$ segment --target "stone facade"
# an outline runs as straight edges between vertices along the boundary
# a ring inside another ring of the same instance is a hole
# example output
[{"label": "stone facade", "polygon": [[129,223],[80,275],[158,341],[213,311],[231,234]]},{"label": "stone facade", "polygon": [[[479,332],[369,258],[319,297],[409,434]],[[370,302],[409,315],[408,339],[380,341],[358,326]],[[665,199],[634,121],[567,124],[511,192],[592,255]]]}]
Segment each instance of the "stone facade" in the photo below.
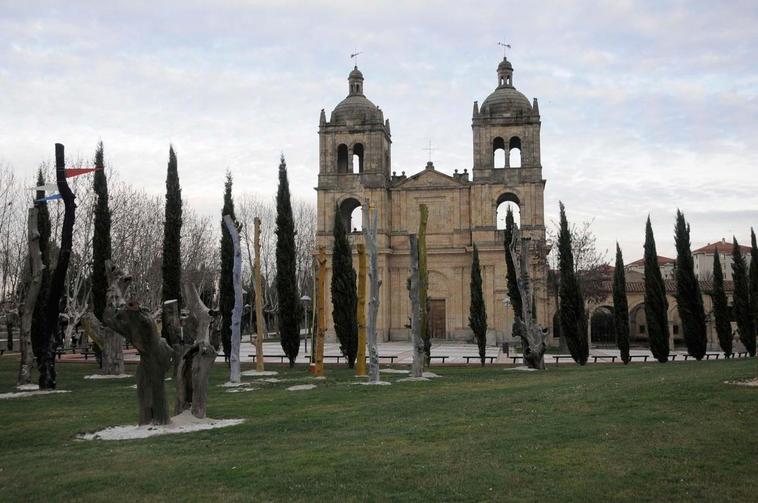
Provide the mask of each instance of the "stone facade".
[{"label": "stone facade", "polygon": [[[498,206],[506,202],[518,204],[523,235],[531,239],[531,271],[535,284],[536,309],[539,323],[548,326],[552,315],[548,293],[544,215],[544,181],[540,159],[540,118],[536,98],[532,103],[513,87],[513,68],[505,58],[498,67],[498,86],[482,104],[474,103],[472,124],[473,134],[473,179],[466,168],[450,176],[436,170],[430,161],[422,171],[411,176],[398,175],[391,170],[391,136],[389,119],[363,93],[363,75],[356,67],[349,75],[349,94],[331,113],[329,121],[322,109],[319,128],[320,159],[317,192],[317,245],[323,245],[330,252],[335,211],[340,211],[350,230],[358,226],[350,219],[356,209],[374,207],[378,212],[379,269],[382,283],[377,329],[383,340],[407,340],[409,336],[410,303],[406,283],[409,273],[409,234],[418,232],[419,204],[426,204],[429,209],[427,236],[428,252],[430,314],[433,338],[468,341],[473,337],[468,325],[471,254],[474,242],[479,247],[485,299],[492,344],[510,334],[513,314],[506,302],[505,261],[502,232],[496,224]],[[331,299],[327,290],[327,335],[332,338]],[[503,165],[495,166],[495,153],[498,149],[505,152]],[[510,152],[520,153],[520,167],[512,167]],[[351,232],[353,245],[363,239],[359,232]],[[327,270],[327,283],[332,274]]]}]

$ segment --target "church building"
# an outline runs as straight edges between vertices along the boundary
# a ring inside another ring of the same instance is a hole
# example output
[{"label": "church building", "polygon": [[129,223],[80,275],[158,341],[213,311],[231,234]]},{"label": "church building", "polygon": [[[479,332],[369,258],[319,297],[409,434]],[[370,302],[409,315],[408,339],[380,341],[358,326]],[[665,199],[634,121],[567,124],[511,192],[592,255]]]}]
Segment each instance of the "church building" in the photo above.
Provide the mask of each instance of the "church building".
[{"label": "church building", "polygon": [[[362,210],[370,206],[378,210],[378,252],[379,274],[382,281],[377,329],[382,341],[409,340],[410,300],[406,286],[409,275],[409,234],[418,233],[419,205],[425,204],[429,211],[427,232],[431,337],[436,339],[468,341],[474,337],[468,326],[470,291],[469,287],[473,245],[479,248],[488,321],[488,343],[495,343],[510,335],[514,312],[507,299],[505,254],[502,228],[498,228],[498,208],[503,223],[506,205],[515,204],[522,234],[530,239],[530,263],[538,322],[546,327],[551,325],[550,300],[548,293],[544,213],[544,180],[540,157],[540,115],[536,97],[532,102],[514,87],[512,64],[505,57],[497,67],[496,87],[482,103],[474,102],[472,119],[473,141],[473,166],[455,166],[452,176],[437,170],[431,161],[414,175],[396,174],[392,168],[390,120],[364,95],[364,76],[356,66],[348,75],[348,96],[327,116],[322,108],[319,127],[319,170],[317,190],[317,246],[323,245],[329,255],[333,247],[332,228],[336,211],[340,211],[354,246],[364,239],[356,226]],[[326,286],[327,338],[334,338],[331,297]],[[327,262],[327,286],[331,280],[331,260]]]}]

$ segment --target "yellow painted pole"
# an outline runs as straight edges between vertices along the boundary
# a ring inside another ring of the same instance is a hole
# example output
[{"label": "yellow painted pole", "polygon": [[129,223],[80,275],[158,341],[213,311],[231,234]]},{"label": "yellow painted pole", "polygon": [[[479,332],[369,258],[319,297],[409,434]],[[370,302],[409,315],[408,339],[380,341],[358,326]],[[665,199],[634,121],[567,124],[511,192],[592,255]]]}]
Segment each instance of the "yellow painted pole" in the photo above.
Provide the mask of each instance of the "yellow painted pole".
[{"label": "yellow painted pole", "polygon": [[323,375],[323,367],[324,345],[326,326],[325,296],[326,266],[327,260],[324,247],[320,245],[318,253],[318,292],[316,301],[318,316],[318,323],[316,338],[315,358],[314,375],[318,377]]},{"label": "yellow painted pole", "polygon": [[263,313],[263,291],[262,286],[260,257],[261,253],[260,236],[260,230],[261,220],[257,217],[254,218],[254,236],[255,258],[254,264],[255,284],[255,304],[257,324],[256,347],[256,371],[264,371],[264,367],[263,344],[265,321]]},{"label": "yellow painted pole", "polygon": [[358,335],[358,344],[356,362],[356,376],[366,376],[366,280],[366,268],[367,264],[366,260],[365,245],[360,242],[357,247],[359,266],[358,271],[357,294],[358,298],[357,309]]}]

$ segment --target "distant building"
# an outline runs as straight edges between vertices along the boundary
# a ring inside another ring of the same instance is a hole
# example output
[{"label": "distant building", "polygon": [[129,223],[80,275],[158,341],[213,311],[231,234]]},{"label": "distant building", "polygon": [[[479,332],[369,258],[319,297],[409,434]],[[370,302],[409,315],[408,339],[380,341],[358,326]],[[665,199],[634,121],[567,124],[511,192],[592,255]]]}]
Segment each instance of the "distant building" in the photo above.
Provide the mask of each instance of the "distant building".
[{"label": "distant building", "polygon": [[[723,239],[714,243],[708,243],[707,245],[693,251],[693,255],[695,272],[699,279],[705,280],[713,278],[713,261],[715,253],[719,253],[719,257],[724,278],[727,282],[732,280],[732,258],[733,244]],[[750,262],[749,256],[751,249],[749,246],[740,245],[743,256],[747,256],[746,261],[749,268]]]},{"label": "distant building", "polygon": [[[676,260],[671,258],[658,255],[658,263],[663,279],[674,279],[674,268]],[[644,276],[644,270],[645,266],[644,261],[644,257],[626,265],[624,270],[638,273]]]}]

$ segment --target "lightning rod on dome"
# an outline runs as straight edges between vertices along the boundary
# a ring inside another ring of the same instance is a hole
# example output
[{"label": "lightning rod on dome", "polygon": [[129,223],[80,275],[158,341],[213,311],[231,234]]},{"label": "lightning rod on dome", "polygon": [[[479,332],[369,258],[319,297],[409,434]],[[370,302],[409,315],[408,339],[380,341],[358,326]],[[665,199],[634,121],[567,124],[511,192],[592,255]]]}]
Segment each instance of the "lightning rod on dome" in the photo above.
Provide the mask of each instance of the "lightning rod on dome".
[{"label": "lightning rod on dome", "polygon": [[356,51],[357,52],[350,54],[350,58],[355,60],[354,61],[355,67],[357,68],[358,59],[358,55],[362,54],[362,51]]},{"label": "lightning rod on dome", "polygon": [[498,45],[503,47],[503,50],[504,58],[506,58],[506,49],[511,49],[511,45],[506,43],[500,42],[498,42]]}]

